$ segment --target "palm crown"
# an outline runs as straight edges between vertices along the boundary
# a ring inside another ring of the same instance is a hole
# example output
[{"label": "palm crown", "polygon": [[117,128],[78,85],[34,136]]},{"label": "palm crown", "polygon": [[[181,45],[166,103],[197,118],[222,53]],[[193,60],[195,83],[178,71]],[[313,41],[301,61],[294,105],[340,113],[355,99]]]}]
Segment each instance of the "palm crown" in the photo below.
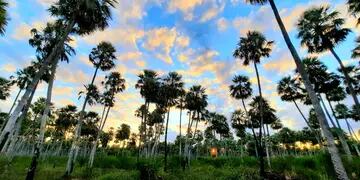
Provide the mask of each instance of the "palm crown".
[{"label": "palm crown", "polygon": [[[57,21],[54,23],[47,23],[47,26],[42,30],[44,31],[40,32],[36,29],[35,28],[31,30],[32,38],[28,41],[31,46],[36,48],[36,51],[40,59],[44,59],[48,57],[55,46],[60,40],[63,34],[64,34],[63,24],[61,21]],[[64,45],[60,52],[59,51],[59,56],[60,60],[64,61],[69,62],[69,58],[68,56],[75,54],[75,50],[68,43],[72,41],[71,38],[67,37],[64,43]]]},{"label": "palm crown", "polygon": [[289,76],[287,76],[280,80],[280,81],[277,87],[278,94],[280,95],[282,100],[287,101],[293,101],[297,99],[301,99],[304,95],[303,94],[300,90],[302,89],[301,86],[300,82],[293,79]]},{"label": "palm crown", "polygon": [[246,99],[252,95],[252,91],[251,84],[248,77],[247,76],[243,76],[240,75],[236,76],[232,79],[233,84],[229,86],[230,91],[230,95],[236,99]]},{"label": "palm crown", "polygon": [[110,8],[115,6],[116,0],[60,0],[48,9],[52,16],[57,16],[60,20],[76,24],[73,31],[81,35],[84,34],[89,34],[98,29],[102,30],[106,28],[108,24],[107,20],[111,18],[111,13]]},{"label": "palm crown", "polygon": [[298,37],[301,38],[301,44],[306,45],[310,53],[317,53],[332,49],[338,44],[346,39],[346,37],[349,33],[351,29],[343,28],[345,20],[339,17],[339,12],[335,11],[329,13],[329,7],[320,7],[318,8],[313,8],[305,11],[303,15],[300,19],[298,23],[298,28],[299,30]]},{"label": "palm crown", "polygon": [[242,59],[244,65],[249,65],[250,62],[256,63],[260,63],[260,59],[263,57],[269,57],[272,49],[271,48],[273,41],[267,41],[265,37],[260,32],[254,31],[250,31],[247,33],[247,37],[241,37],[239,43],[238,41],[237,47],[233,54],[234,57]]},{"label": "palm crown", "polygon": [[96,68],[100,68],[102,71],[106,71],[112,69],[115,65],[114,61],[116,60],[115,51],[116,53],[116,51],[112,44],[108,42],[100,42],[102,43],[98,44],[96,48],[93,48],[89,56],[89,59],[93,64]]},{"label": "palm crown", "polygon": [[[356,17],[358,17],[358,15],[360,12],[360,1],[356,0],[348,0],[347,5],[348,3],[349,8],[349,12]],[[359,25],[360,23],[360,18],[359,16],[357,24]]]}]

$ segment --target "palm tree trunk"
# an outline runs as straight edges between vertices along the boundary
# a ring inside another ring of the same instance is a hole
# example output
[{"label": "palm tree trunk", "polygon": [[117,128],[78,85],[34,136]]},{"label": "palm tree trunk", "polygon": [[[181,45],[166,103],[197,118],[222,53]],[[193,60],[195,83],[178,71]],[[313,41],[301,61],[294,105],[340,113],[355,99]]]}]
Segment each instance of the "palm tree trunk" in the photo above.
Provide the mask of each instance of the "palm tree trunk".
[{"label": "palm tree trunk", "polygon": [[[8,113],[8,115],[10,115],[19,97],[19,96],[21,93],[23,89],[20,88],[17,94],[11,107]],[[8,117],[3,123],[1,126],[0,130],[2,131],[5,126],[7,122]]]},{"label": "palm tree trunk", "polygon": [[49,80],[47,93],[46,106],[41,118],[40,133],[37,142],[35,143],[34,152],[33,156],[32,161],[28,170],[26,179],[33,179],[35,174],[36,169],[38,162],[38,158],[40,157],[40,153],[44,139],[46,124],[47,118],[48,120],[48,115],[50,112],[53,85],[55,77],[56,69],[59,59],[57,55],[57,59],[52,63],[50,79]]},{"label": "palm tree trunk", "polygon": [[[74,152],[77,151],[78,147],[78,140],[80,136],[81,132],[81,127],[83,118],[84,118],[86,106],[89,98],[89,96],[87,92],[82,108],[82,109],[80,112],[80,116],[77,122],[74,135],[73,141],[69,152],[67,164],[66,169],[65,176],[69,176],[72,172],[74,163],[75,163],[76,155],[78,153]],[[90,85],[93,85],[98,71],[99,67],[96,67],[92,80]]]},{"label": "palm tree trunk", "polygon": [[297,109],[306,123],[307,125],[314,134],[316,134],[316,138],[320,146],[322,144],[320,139],[322,138],[318,136],[317,133],[314,128],[311,127],[309,122],[299,107],[295,100],[293,100],[293,102],[295,105]]},{"label": "palm tree trunk", "polygon": [[331,102],[327,96],[325,96],[330,108],[332,112],[333,117],[334,117],[336,122],[339,129],[342,129],[338,119],[336,116],[334,109],[331,103]]},{"label": "palm tree trunk", "polygon": [[[10,115],[19,97],[23,89],[19,88],[19,90],[17,94],[11,107],[8,113],[8,115]],[[3,126],[5,124],[4,122]],[[3,128],[2,126],[1,130]]]},{"label": "palm tree trunk", "polygon": [[263,150],[262,133],[262,128],[264,123],[263,118],[263,114],[262,99],[262,95],[260,79],[258,70],[256,62],[254,60],[254,65],[256,72],[257,80],[258,84],[258,88],[260,97],[259,105],[260,115],[260,126],[259,131],[260,151],[260,176],[264,178],[265,176],[265,170],[264,163]]},{"label": "palm tree trunk", "polygon": [[38,83],[40,79],[45,72],[49,65],[50,64],[55,60],[56,56],[59,52],[59,49],[62,49],[63,45],[69,34],[72,30],[75,24],[75,21],[71,21],[68,25],[65,30],[64,36],[61,39],[54,47],[48,57],[43,61],[39,70],[28,86],[26,90],[18,104],[9,118],[5,126],[0,135],[0,142],[2,142],[5,136],[12,131],[15,127],[16,121],[20,114],[23,109],[23,108],[29,99],[32,92],[36,90],[36,86]]},{"label": "palm tree trunk", "polygon": [[[30,96],[29,100],[24,107],[24,108],[21,115],[20,116],[17,120],[15,125],[15,129],[8,134],[4,140],[5,144],[4,144],[2,142],[0,147],[1,151],[2,152],[7,152],[7,148],[8,147],[12,147],[15,144],[7,144],[9,143],[12,138],[17,139],[19,135],[23,119],[25,118],[30,107],[35,93],[35,91],[33,91]],[[11,141],[12,143],[16,143],[12,141]],[[6,145],[7,147],[6,147],[3,145]],[[37,88],[37,85],[36,86]]]},{"label": "palm tree trunk", "polygon": [[168,125],[169,121],[170,107],[169,108],[167,113],[167,117],[165,131],[165,150],[164,165],[164,170],[166,173],[167,169],[167,158],[168,152],[167,145],[167,141]]},{"label": "palm tree trunk", "polygon": [[182,133],[181,127],[182,129],[182,103],[181,101],[180,108],[180,115],[179,130],[179,141],[180,139],[179,144],[179,156],[183,155],[182,154],[182,135],[181,131]]},{"label": "palm tree trunk", "polygon": [[52,97],[52,92],[54,80],[55,78],[56,70],[59,59],[57,59],[54,63],[53,65],[52,63],[51,75],[49,80],[47,93],[46,106],[41,118],[40,132],[38,140],[39,143],[42,144],[44,140],[45,131],[46,123],[48,116],[50,112],[51,101]]},{"label": "palm tree trunk", "polygon": [[360,106],[359,101],[357,97],[350,79],[350,77],[345,67],[340,58],[337,54],[333,48],[330,49],[330,50],[333,55],[340,65],[342,71],[345,77],[345,83],[347,86],[352,97],[354,101],[356,106]]},{"label": "palm tree trunk", "polygon": [[343,132],[341,132],[341,129],[340,124],[336,125],[327,108],[326,107],[324,102],[320,94],[319,96],[320,100],[327,115],[330,121],[334,127],[335,129],[335,131],[341,143],[343,149],[346,155],[348,160],[351,161],[352,161],[352,158],[350,149],[347,143],[343,134]]},{"label": "palm tree trunk", "polygon": [[[258,142],[254,128],[252,121],[250,121],[251,125],[251,128],[255,142],[255,147],[256,157],[258,157],[258,151],[259,145],[258,147]],[[242,104],[247,117],[249,117],[248,114],[247,109],[245,104],[244,99],[240,99],[242,100]]]},{"label": "palm tree trunk", "polygon": [[302,78],[307,91],[309,94],[311,101],[313,105],[322,130],[326,141],[328,142],[328,151],[331,157],[334,167],[338,179],[345,180],[349,179],[346,171],[343,164],[337,148],[334,141],[334,138],[329,129],[329,126],[326,120],[324,112],[321,108],[320,103],[312,86],[307,73],[306,74],[305,68],[295,48],[292,43],[285,27],[283,23],[277,8],[275,4],[274,0],[269,0],[270,4],[283,36],[286,43],[293,57],[298,70]]},{"label": "palm tree trunk", "polygon": [[[98,144],[101,132],[102,132],[108,117],[109,112],[111,108],[112,107],[108,107],[107,112],[106,110],[106,114],[102,122],[101,120],[98,128],[98,129],[96,138],[92,144],[92,145],[91,151],[89,157],[89,161],[88,163],[90,168],[94,167],[93,166],[94,158],[96,153],[97,145]],[[104,109],[105,111],[105,108]]]}]

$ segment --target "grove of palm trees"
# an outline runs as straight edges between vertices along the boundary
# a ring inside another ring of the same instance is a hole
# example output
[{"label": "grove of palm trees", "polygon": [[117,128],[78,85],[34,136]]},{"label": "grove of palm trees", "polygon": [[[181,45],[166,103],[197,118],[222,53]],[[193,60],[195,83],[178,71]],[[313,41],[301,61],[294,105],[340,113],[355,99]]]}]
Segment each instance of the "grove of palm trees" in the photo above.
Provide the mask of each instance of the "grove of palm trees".
[{"label": "grove of palm trees", "polygon": [[360,179],[360,58],[360,0],[283,1],[273,0],[218,1],[214,0],[139,0],[135,1],[121,0],[0,0],[0,118],[0,179],[139,179],[143,180],[180,179]]}]

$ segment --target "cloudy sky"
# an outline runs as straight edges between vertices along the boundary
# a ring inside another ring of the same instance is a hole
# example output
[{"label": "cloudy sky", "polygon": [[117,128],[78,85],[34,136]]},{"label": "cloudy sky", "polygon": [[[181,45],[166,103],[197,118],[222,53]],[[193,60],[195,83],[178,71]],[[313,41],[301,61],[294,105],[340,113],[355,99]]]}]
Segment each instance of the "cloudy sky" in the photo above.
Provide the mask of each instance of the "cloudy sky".
[{"label": "cloudy sky", "polygon": [[[263,32],[268,39],[276,42],[270,58],[263,59],[259,69],[265,98],[270,101],[284,125],[292,129],[300,129],[306,126],[293,104],[280,101],[276,91],[276,84],[283,77],[292,73],[295,67],[293,61],[280,33],[269,5],[261,6],[246,5],[243,0],[120,0],[113,12],[113,18],[110,23],[110,27],[102,32],[96,32],[87,36],[74,36],[72,44],[76,51],[76,56],[71,57],[70,63],[60,63],[56,77],[53,101],[58,108],[68,104],[81,105],[84,99],[78,99],[78,92],[83,90],[83,85],[89,83],[94,70],[88,59],[88,55],[92,48],[102,41],[108,41],[114,44],[117,50],[117,67],[112,71],[119,71],[127,80],[127,88],[125,92],[117,96],[116,105],[111,112],[106,128],[112,127],[117,128],[122,122],[131,125],[132,131],[136,131],[141,119],[134,118],[134,112],[144,101],[134,86],[137,80],[137,75],[144,69],[154,69],[162,76],[171,71],[177,71],[183,76],[187,88],[198,83],[204,86],[209,97],[209,104],[208,109],[229,116],[233,110],[240,107],[240,102],[230,99],[228,88],[234,75],[249,75],[256,95],[256,77],[252,66],[244,67],[239,60],[233,58],[232,53],[240,36],[244,36],[248,30],[257,30]],[[53,20],[46,9],[56,0],[9,0],[10,5],[8,9],[10,21],[5,36],[0,37],[0,76],[9,77],[16,71],[28,65],[34,58],[34,49],[27,45],[31,28],[43,28],[45,23]],[[355,45],[354,41],[360,29],[355,27],[355,20],[348,15],[345,0],[292,0],[284,1],[276,0],[277,4],[282,17],[294,43],[302,57],[308,56],[306,49],[300,46],[295,25],[302,12],[308,8],[323,5],[328,5],[341,12],[341,16],[347,19],[346,26],[354,31],[348,36],[347,41],[338,46],[336,50],[346,64],[355,63],[350,57],[351,50]],[[170,117],[169,134],[172,141],[179,130],[179,110],[172,110]],[[336,71],[338,65],[329,53],[318,55],[331,71]],[[12,97],[7,101],[1,101],[0,110],[7,112],[17,90],[13,88]],[[46,95],[46,84],[40,84],[35,99]],[[103,79],[106,73],[101,73],[97,78],[98,85]],[[90,109],[101,113],[101,106],[95,106]],[[351,106],[352,102],[349,98],[344,102]],[[307,115],[308,107],[301,106]],[[359,130],[359,124],[352,123]]]}]

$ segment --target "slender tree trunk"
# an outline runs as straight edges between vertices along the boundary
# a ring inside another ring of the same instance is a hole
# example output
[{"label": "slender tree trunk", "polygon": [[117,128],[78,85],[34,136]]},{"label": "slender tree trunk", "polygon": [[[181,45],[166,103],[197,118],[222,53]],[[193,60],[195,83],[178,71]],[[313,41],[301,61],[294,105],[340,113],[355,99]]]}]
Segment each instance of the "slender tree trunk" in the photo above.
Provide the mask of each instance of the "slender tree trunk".
[{"label": "slender tree trunk", "polygon": [[58,58],[52,66],[50,79],[49,80],[47,93],[46,106],[41,118],[40,133],[38,141],[41,145],[43,143],[44,139],[45,132],[46,128],[46,122],[48,118],[49,112],[50,114],[50,109],[52,96],[52,92],[54,80],[55,78],[56,70],[59,59]]},{"label": "slender tree trunk", "polygon": [[20,88],[17,94],[11,107],[8,113],[10,115],[13,109],[14,108],[17,101],[23,89]]},{"label": "slender tree trunk", "polygon": [[[11,107],[8,113],[8,116],[12,114],[11,113],[19,97],[19,96],[21,93],[23,89],[20,88],[17,94]],[[7,122],[8,118],[6,118],[6,119],[1,126],[0,130],[2,131],[5,126]]]},{"label": "slender tree trunk", "polygon": [[[104,118],[102,123],[101,120],[98,128],[98,129],[96,138],[92,144],[92,146],[91,151],[89,156],[89,160],[88,164],[91,169],[93,166],[94,158],[96,153],[97,145],[98,144],[101,132],[102,132],[108,117],[109,112],[111,108],[112,107],[108,107],[106,113],[105,118]],[[104,109],[105,111],[105,108]]]},{"label": "slender tree trunk", "polygon": [[45,72],[48,67],[55,59],[59,49],[63,47],[65,41],[72,30],[76,22],[72,21],[71,20],[65,30],[64,36],[61,39],[54,47],[48,57],[43,61],[39,70],[28,86],[26,90],[18,104],[9,118],[5,126],[0,135],[0,142],[2,142],[5,136],[12,131],[15,127],[16,121],[20,114],[23,109],[23,108],[29,99],[32,92],[35,91],[37,85],[40,79]]},{"label": "slender tree trunk", "polygon": [[326,141],[328,142],[328,151],[331,157],[334,167],[338,179],[345,180],[349,179],[346,171],[344,167],[340,156],[337,148],[334,142],[334,138],[329,129],[328,123],[326,121],[325,114],[321,108],[320,103],[312,86],[307,73],[303,64],[295,48],[292,43],[285,27],[283,23],[277,8],[275,4],[274,0],[268,0],[274,13],[275,17],[283,36],[286,43],[292,55],[298,70],[302,78],[307,91],[309,94],[311,101],[313,105],[322,130]]},{"label": "slender tree trunk", "polygon": [[321,136],[320,138],[314,128],[311,127],[309,122],[299,107],[295,100],[293,100],[294,103],[297,109],[306,123],[307,125],[314,134],[316,134],[316,138],[320,146],[322,144],[321,141]]},{"label": "slender tree trunk", "polygon": [[[86,106],[89,98],[89,96],[87,92],[82,108],[82,109],[80,112],[80,116],[77,122],[75,129],[73,141],[69,152],[67,164],[65,174],[65,176],[69,176],[72,172],[76,157],[77,152],[74,151],[78,151],[78,144],[79,144],[78,140],[81,134],[81,129],[82,123],[85,113]],[[93,85],[95,81],[95,80],[99,67],[96,67],[91,83],[91,85]]]},{"label": "slender tree trunk", "polygon": [[347,86],[349,90],[350,94],[352,97],[354,101],[356,106],[360,106],[359,101],[356,95],[356,93],[351,82],[350,77],[343,63],[340,58],[337,54],[333,48],[330,49],[330,50],[333,55],[336,59],[340,65],[342,71],[345,77],[345,83]]},{"label": "slender tree trunk", "polygon": [[259,131],[260,151],[260,175],[263,179],[265,177],[265,173],[263,149],[262,131],[263,123],[264,125],[263,116],[262,98],[262,94],[261,87],[260,78],[256,62],[254,60],[254,65],[256,72],[257,80],[258,84],[258,88],[260,97],[259,105],[260,115],[260,126]]},{"label": "slender tree trunk", "polygon": [[352,161],[352,157],[350,149],[347,143],[343,133],[341,129],[340,124],[336,125],[327,108],[326,107],[324,102],[320,94],[319,96],[320,100],[323,105],[323,107],[330,121],[334,127],[334,129],[336,133],[337,134],[340,141],[343,149],[346,155],[348,160],[351,161]]},{"label": "slender tree trunk", "polygon": [[[253,123],[254,122],[250,121],[251,125],[251,128],[255,142],[255,150],[257,159],[259,157],[258,154],[259,145],[256,135],[254,128]],[[247,117],[249,117],[247,109],[243,98],[242,100],[242,104]]]},{"label": "slender tree trunk", "polygon": [[[1,146],[1,151],[3,152],[7,152],[8,155],[10,155],[11,154],[6,151],[8,151],[8,149],[7,147],[13,147],[15,142],[13,141],[12,140],[10,144],[10,140],[14,138],[14,140],[18,138],[24,118],[26,118],[27,113],[31,105],[31,103],[33,99],[35,92],[36,91],[33,91],[30,96],[29,100],[24,107],[24,108],[21,115],[20,116],[17,120],[16,122],[15,129],[11,132],[8,134],[7,138],[4,138],[5,143],[6,147],[3,146]],[[11,148],[10,150],[12,150]],[[36,86],[37,88],[37,85]]]},{"label": "slender tree trunk", "polygon": [[182,130],[181,127],[182,129],[182,103],[181,101],[180,108],[180,116],[179,131],[179,141],[180,139],[179,144],[179,156],[183,155],[182,154],[182,132],[181,134]]},{"label": "slender tree trunk", "polygon": [[167,136],[168,130],[169,116],[171,107],[170,109],[170,106],[168,110],[167,117],[165,131],[165,150],[164,165],[164,170],[166,173],[167,169],[167,157],[168,153],[167,144]]},{"label": "slender tree trunk", "polygon": [[44,137],[46,129],[46,122],[48,118],[48,113],[49,115],[50,111],[51,102],[53,85],[55,77],[57,65],[59,60],[59,56],[57,54],[57,58],[52,65],[51,69],[51,73],[48,85],[47,96],[46,102],[46,106],[41,118],[40,133],[37,141],[35,144],[33,156],[32,161],[28,170],[27,176],[26,179],[34,179],[34,177],[36,169],[38,163],[38,159],[40,156],[41,151],[43,142],[44,142]]}]

